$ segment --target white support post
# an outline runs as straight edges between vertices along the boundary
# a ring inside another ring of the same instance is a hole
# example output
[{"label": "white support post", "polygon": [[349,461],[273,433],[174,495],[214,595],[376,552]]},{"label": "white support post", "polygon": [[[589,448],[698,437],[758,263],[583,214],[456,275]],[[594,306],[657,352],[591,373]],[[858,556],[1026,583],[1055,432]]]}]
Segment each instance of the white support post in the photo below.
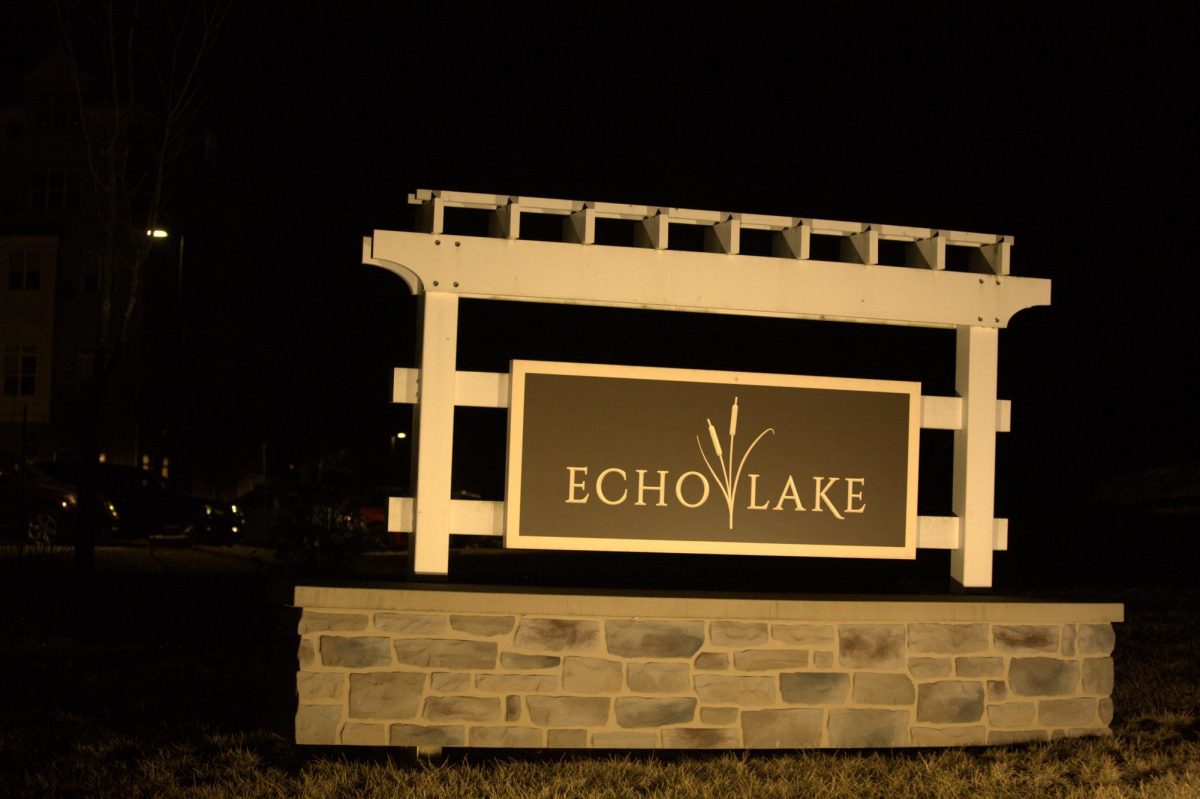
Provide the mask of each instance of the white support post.
[{"label": "white support post", "polygon": [[999,276],[1006,276],[1010,274],[1011,249],[1012,243],[1011,237],[1003,236],[995,244],[983,244],[976,250],[972,251],[970,258],[970,271]]},{"label": "white support post", "polygon": [[810,259],[811,237],[811,227],[802,221],[800,224],[782,230],[772,238],[772,251],[774,256],[802,260]]},{"label": "white support post", "polygon": [[956,391],[962,399],[962,426],[954,435],[953,509],[959,520],[960,532],[958,547],[951,554],[951,575],[963,588],[984,588],[992,586],[992,579],[997,411],[998,328],[959,325],[957,329],[956,364]]},{"label": "white support post", "polygon": [[520,238],[520,206],[515,201],[499,207],[489,217],[489,234],[494,237],[513,240]]},{"label": "white support post", "polygon": [[704,236],[705,251],[736,256],[740,251],[740,239],[741,223],[739,219],[729,218],[724,221],[704,229]]},{"label": "white support post", "polygon": [[937,271],[945,269],[946,243],[942,236],[936,234],[929,238],[914,241],[911,247],[907,248],[906,266],[931,269]]},{"label": "white support post", "polygon": [[572,213],[563,220],[564,233],[564,240],[568,242],[589,245],[593,244],[595,240],[595,227],[596,213],[593,208],[587,207]]},{"label": "white support post", "polygon": [[419,296],[420,335],[419,392],[415,412],[416,483],[415,488],[415,529],[410,542],[410,570],[414,575],[445,576],[448,572],[450,532],[451,472],[455,398],[456,359],[458,320],[458,295],[441,292],[426,292]]},{"label": "white support post", "polygon": [[441,197],[432,197],[417,208],[417,227],[423,232],[434,234],[441,234],[444,229],[444,202]]},{"label": "white support post", "polygon": [[878,265],[878,232],[873,229],[869,228],[861,233],[852,234],[841,239],[839,245],[840,257],[847,262],[869,265]]},{"label": "white support post", "polygon": [[669,221],[666,214],[656,211],[654,214],[643,219],[635,228],[635,242],[636,246],[662,250],[668,248]]}]

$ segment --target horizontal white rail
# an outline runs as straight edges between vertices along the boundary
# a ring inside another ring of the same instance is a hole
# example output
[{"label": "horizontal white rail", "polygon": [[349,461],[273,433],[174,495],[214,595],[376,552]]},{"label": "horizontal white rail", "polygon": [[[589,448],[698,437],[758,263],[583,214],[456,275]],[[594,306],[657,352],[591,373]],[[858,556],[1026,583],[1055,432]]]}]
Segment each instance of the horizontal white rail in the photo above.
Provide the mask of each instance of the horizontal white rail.
[{"label": "horizontal white rail", "polygon": [[[450,500],[450,526],[452,534],[463,535],[502,536],[504,532],[505,506],[503,502],[475,500]],[[958,517],[918,516],[917,547],[924,549],[955,549],[959,547],[959,521]],[[388,516],[388,531],[393,532],[413,532],[413,499],[405,497],[393,497],[389,499]],[[1008,549],[1008,519],[994,519],[992,549],[1003,551]]]},{"label": "horizontal white rail", "polygon": [[[455,402],[456,406],[496,408],[508,407],[509,385],[509,375],[504,373],[457,371],[455,379]],[[921,427],[925,429],[958,430],[962,429],[962,399],[958,397],[922,396]],[[418,368],[394,368],[393,403],[404,404],[414,404],[418,402],[420,389]],[[996,406],[996,427],[998,432],[1011,432],[1011,401],[998,399]]]}]

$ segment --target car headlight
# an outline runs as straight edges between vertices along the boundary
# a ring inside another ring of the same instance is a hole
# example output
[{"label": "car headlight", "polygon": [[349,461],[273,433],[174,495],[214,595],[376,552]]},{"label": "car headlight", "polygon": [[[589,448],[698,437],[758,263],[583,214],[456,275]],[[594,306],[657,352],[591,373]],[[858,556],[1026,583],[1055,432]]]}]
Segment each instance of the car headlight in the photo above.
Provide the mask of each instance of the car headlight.
[{"label": "car headlight", "polygon": [[65,509],[73,507],[77,504],[77,496],[73,493],[68,493],[63,496],[61,503],[61,506]]},{"label": "car headlight", "polygon": [[204,506],[204,512],[206,516],[211,516],[213,512],[212,506],[206,503]]},{"label": "car headlight", "polygon": [[238,507],[235,503],[230,506],[231,507],[231,511],[234,515],[238,513]]}]

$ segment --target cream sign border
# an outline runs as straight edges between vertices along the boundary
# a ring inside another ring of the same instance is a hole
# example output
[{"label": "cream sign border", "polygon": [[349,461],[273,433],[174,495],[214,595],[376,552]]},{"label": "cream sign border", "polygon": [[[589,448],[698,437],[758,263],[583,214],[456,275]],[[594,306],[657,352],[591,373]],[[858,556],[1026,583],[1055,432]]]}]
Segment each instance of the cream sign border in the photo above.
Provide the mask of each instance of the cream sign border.
[{"label": "cream sign border", "polygon": [[[514,360],[511,364],[504,542],[506,548],[523,549],[646,552],[665,553],[899,559],[915,559],[917,531],[917,498],[921,389],[918,382],[842,378],[579,363]],[[904,543],[902,547],[813,544],[778,544],[729,541],[703,541],[535,536],[523,536],[520,531],[520,499],[525,401],[525,379],[528,374],[543,374],[758,386],[895,393],[909,395],[907,484]]]}]

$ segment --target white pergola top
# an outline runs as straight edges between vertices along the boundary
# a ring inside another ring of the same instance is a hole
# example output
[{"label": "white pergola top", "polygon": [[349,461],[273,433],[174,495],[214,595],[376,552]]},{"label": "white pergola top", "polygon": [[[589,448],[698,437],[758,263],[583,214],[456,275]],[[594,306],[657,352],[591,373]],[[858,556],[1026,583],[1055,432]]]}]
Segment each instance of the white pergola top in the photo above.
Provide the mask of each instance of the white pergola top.
[{"label": "white pergola top", "polygon": [[[376,230],[364,243],[364,262],[387,268],[403,277],[415,293],[443,292],[464,297],[954,328],[959,326],[1006,327],[1012,315],[1027,307],[1050,304],[1050,281],[1010,276],[1011,236],[893,225],[599,202],[419,189],[408,198],[418,208],[418,232]],[[458,235],[446,232],[446,208],[465,208],[489,213],[489,236]],[[520,238],[523,214],[549,215],[563,220],[560,242]],[[597,219],[616,219],[634,223],[629,246],[596,245]],[[669,248],[671,225],[702,226],[704,252]],[[766,231],[772,239],[771,255],[741,254],[741,229]],[[813,259],[811,243],[813,235],[837,237],[838,260]],[[879,241],[902,242],[905,266],[879,264]],[[946,246],[969,249],[968,272],[946,269]]]},{"label": "white pergola top", "polygon": [[[703,210],[618,203],[421,189],[408,195],[409,204],[428,206],[436,215],[437,207],[497,211],[511,207],[517,212],[562,216],[569,216],[590,212],[595,218],[640,221],[663,215],[669,224],[715,226],[735,221],[742,229],[781,232],[798,228],[807,228],[811,234],[847,237],[874,231],[880,240],[914,242],[938,238],[948,245],[977,248],[1005,243],[1010,247],[1016,242],[1012,236],[917,227],[761,214]],[[1001,274],[1008,274],[1007,261]],[[519,238],[519,233],[514,231],[510,238]],[[431,232],[442,233],[439,226]],[[944,268],[943,264],[932,268]]]}]

